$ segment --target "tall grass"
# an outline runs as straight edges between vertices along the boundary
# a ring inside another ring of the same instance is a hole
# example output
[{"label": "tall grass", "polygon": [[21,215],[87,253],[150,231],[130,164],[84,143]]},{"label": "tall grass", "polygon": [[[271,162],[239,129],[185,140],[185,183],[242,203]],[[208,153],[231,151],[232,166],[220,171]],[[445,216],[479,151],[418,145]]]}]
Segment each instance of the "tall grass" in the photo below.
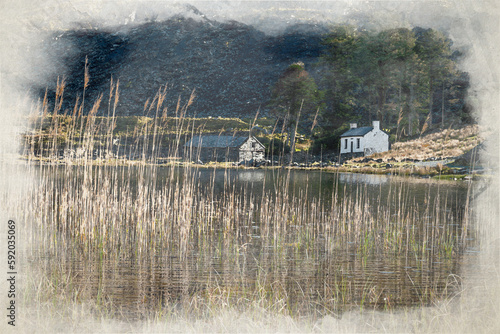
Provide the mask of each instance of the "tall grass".
[{"label": "tall grass", "polygon": [[[32,126],[38,129],[38,138],[30,137],[25,153],[30,173],[36,181],[31,184],[22,202],[34,263],[32,269],[41,275],[29,281],[32,298],[42,305],[86,304],[95,316],[124,319],[146,320],[154,331],[164,319],[208,319],[227,312],[261,312],[286,319],[337,317],[352,309],[371,309],[393,310],[402,307],[435,305],[460,291],[461,287],[453,276],[442,275],[439,268],[456,266],[469,243],[474,243],[474,230],[469,218],[469,197],[460,211],[446,198],[436,197],[418,205],[405,183],[392,182],[389,195],[370,196],[368,187],[360,185],[351,192],[346,189],[334,190],[328,198],[309,194],[307,189],[295,191],[290,185],[290,170],[270,170],[274,174],[272,187],[238,189],[230,180],[231,171],[226,169],[222,186],[216,183],[216,169],[208,181],[199,177],[199,167],[173,165],[160,167],[157,163],[164,146],[171,157],[186,156],[194,161],[199,152],[183,145],[185,134],[196,135],[201,130],[184,117],[193,97],[185,105],[178,101],[173,119],[169,119],[164,105],[165,91],[160,90],[152,101],[145,104],[145,112],[155,114],[153,121],[135,128],[131,142],[115,145],[116,110],[119,84],[111,84],[111,93],[108,100],[107,119],[96,116],[104,106],[100,97],[87,115],[83,115],[83,104],[76,103],[71,116],[57,117],[63,90],[58,90],[55,109],[49,114],[46,100],[42,103],[39,116],[33,118]],[[135,275],[128,292],[132,301],[128,302],[106,284],[106,280],[119,279],[111,274],[128,264]],[[177,133],[167,141],[161,134],[162,122],[174,120]],[[367,269],[375,260],[385,259],[380,271],[370,277],[353,277],[353,273],[374,272]],[[160,279],[166,272],[177,284],[147,284],[150,280]],[[383,266],[413,268],[399,273],[385,273]],[[386,282],[388,274],[407,284],[396,287]],[[345,263],[353,263],[347,273]],[[170,270],[156,270],[157,265]],[[68,137],[60,141],[62,132]]]}]

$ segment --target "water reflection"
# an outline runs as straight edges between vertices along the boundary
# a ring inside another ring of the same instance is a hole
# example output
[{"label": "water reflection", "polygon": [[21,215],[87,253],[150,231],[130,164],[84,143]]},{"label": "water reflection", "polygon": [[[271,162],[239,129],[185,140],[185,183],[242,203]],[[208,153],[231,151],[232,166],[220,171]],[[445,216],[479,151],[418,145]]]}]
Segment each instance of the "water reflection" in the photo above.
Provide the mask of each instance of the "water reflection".
[{"label": "water reflection", "polygon": [[437,296],[455,292],[458,287],[450,285],[450,277],[459,273],[462,261],[461,256],[442,259],[438,262],[412,257],[405,258],[396,256],[388,257],[384,254],[365,257],[354,249],[329,253],[304,254],[293,245],[289,245],[277,255],[277,249],[254,249],[238,254],[220,254],[216,256],[191,256],[186,259],[160,254],[154,257],[88,261],[73,257],[64,262],[63,270],[72,274],[72,282],[78,290],[85,290],[94,298],[103,298],[120,308],[121,315],[131,319],[140,317],[143,309],[153,310],[157,307],[185,307],[196,299],[205,297],[218,298],[221,293],[228,303],[243,299],[254,299],[257,293],[283,298],[292,312],[303,314],[311,312],[327,313],[331,312],[340,313],[347,307],[374,307],[378,308],[419,305],[424,301],[430,304]]},{"label": "water reflection", "polygon": [[[154,221],[154,226],[172,237],[154,241],[141,253],[122,244],[116,256],[106,256],[100,247],[96,252],[67,254],[72,247],[62,246],[60,256],[49,260],[55,263],[48,268],[61,268],[72,277],[72,284],[79,290],[88,292],[93,299],[106,298],[126,317],[140,317],[141,310],[172,306],[189,307],[193,302],[223,296],[234,302],[264,298],[283,301],[291,312],[302,314],[309,312],[339,312],[351,306],[389,307],[430,303],[437,298],[452,292],[448,277],[459,274],[462,263],[475,246],[474,235],[465,233],[461,226],[469,191],[468,184],[374,175],[325,173],[321,171],[186,169],[159,169],[155,170],[158,189],[164,190],[173,184],[169,177],[179,180],[191,178],[197,192],[192,203],[185,208],[192,219],[185,235],[189,243],[188,252],[181,257],[179,242],[183,235],[169,229],[169,219]],[[124,169],[116,177],[116,188],[128,179],[128,187],[135,188],[141,177],[137,169]],[[214,218],[218,211],[232,210],[242,221],[235,221],[223,215],[220,221]],[[196,206],[196,202],[209,193],[220,200]],[[215,220],[204,226],[196,226],[196,215],[203,215],[204,220]],[[136,227],[132,225],[118,225],[124,235]],[[461,249],[460,238],[465,234],[469,243]],[[168,198],[153,198],[161,203],[167,203]],[[132,189],[135,199],[142,189]],[[145,228],[152,228],[153,221],[146,221]],[[209,212],[209,206],[223,205]],[[133,245],[137,241],[123,238]],[[177,191],[172,196],[180,198]]]},{"label": "water reflection", "polygon": [[266,176],[266,171],[262,171],[258,170],[260,171],[239,171],[237,174],[238,180],[241,182],[262,182],[264,181]]},{"label": "water reflection", "polygon": [[390,181],[390,176],[384,175],[369,174],[347,173],[339,173],[339,182],[344,183],[350,183],[374,185],[380,185],[385,184]]}]

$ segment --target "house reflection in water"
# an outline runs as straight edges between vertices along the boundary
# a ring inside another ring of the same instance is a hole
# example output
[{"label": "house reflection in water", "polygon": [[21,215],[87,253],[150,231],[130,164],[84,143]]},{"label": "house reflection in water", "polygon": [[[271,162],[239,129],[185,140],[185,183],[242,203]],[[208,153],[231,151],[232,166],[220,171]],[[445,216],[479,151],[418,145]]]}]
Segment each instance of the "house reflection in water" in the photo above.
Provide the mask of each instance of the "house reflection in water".
[{"label": "house reflection in water", "polygon": [[342,183],[359,183],[371,185],[379,185],[387,183],[389,180],[389,176],[385,175],[369,174],[344,173],[343,173],[339,173],[339,181]]},{"label": "house reflection in water", "polygon": [[265,178],[265,171],[259,171],[251,170],[249,171],[239,171],[238,174],[238,180],[244,182],[263,182]]}]

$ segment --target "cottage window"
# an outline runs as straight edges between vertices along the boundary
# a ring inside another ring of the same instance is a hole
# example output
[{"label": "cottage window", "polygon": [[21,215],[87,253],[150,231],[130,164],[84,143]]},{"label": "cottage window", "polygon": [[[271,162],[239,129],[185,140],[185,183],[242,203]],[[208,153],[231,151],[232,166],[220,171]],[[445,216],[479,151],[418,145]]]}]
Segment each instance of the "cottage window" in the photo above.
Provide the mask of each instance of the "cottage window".
[{"label": "cottage window", "polygon": [[357,138],[357,149],[361,148],[360,147],[360,138]]},{"label": "cottage window", "polygon": [[347,149],[348,145],[348,139],[345,139],[345,149]]}]

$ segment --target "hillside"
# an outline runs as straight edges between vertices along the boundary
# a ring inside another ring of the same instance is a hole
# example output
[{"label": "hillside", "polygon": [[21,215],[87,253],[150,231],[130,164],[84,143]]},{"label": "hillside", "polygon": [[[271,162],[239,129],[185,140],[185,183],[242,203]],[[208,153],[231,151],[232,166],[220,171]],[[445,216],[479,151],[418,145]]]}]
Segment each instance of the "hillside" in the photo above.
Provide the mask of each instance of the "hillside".
[{"label": "hillside", "polygon": [[[430,133],[417,138],[399,142],[393,144],[388,152],[374,154],[369,158],[378,159],[382,159],[385,161],[406,161],[411,160],[415,161],[438,160],[454,160],[475,147],[484,141],[485,132],[480,133],[478,125],[471,125],[456,129],[446,129]],[[360,162],[364,158],[353,159]]]},{"label": "hillside", "polygon": [[[120,99],[117,111],[122,115],[144,115],[143,109],[146,101],[153,99],[159,88],[167,85],[167,104],[172,113],[179,97],[185,102],[194,90],[196,97],[189,109],[189,116],[253,117],[260,107],[260,116],[266,113],[266,103],[270,97],[271,89],[284,69],[294,61],[300,60],[308,66],[317,61],[322,49],[321,36],[327,31],[325,27],[310,25],[298,25],[289,27],[281,36],[268,36],[253,27],[236,22],[221,23],[209,20],[201,16],[198,20],[177,16],[162,22],[152,22],[132,27],[118,27],[114,31],[82,30],[55,32],[44,50],[60,69],[66,69],[65,73],[53,73],[48,92],[49,101],[53,102],[58,76],[65,76],[66,84],[63,109],[71,110],[77,97],[82,96],[86,58],[90,79],[86,95],[86,106],[90,109],[91,103],[102,93],[104,97],[108,96],[110,79],[120,80]],[[47,87],[36,87],[39,97],[43,98]]]},{"label": "hillside", "polygon": [[[377,119],[387,131],[397,138],[414,138],[416,134],[432,132],[438,128],[461,127],[474,123],[472,107],[467,102],[469,75],[461,70],[459,64],[466,57],[462,50],[454,49],[452,40],[443,33],[431,28],[399,28],[380,31],[368,31],[349,25],[327,26],[309,23],[291,25],[278,35],[268,35],[252,26],[233,21],[221,22],[208,19],[195,9],[190,17],[175,16],[163,21],[151,21],[143,24],[109,27],[105,29],[89,28],[55,32],[44,43],[43,52],[57,69],[43,85],[32,87],[35,97],[48,102],[40,109],[47,113],[88,115],[95,101],[101,101],[93,116],[108,116],[110,108],[110,88],[119,81],[119,99],[114,110],[118,116],[207,118],[211,117],[253,119],[256,115],[275,119],[276,131],[291,133],[296,123],[299,134],[314,142],[315,152],[336,152],[340,135],[349,122],[356,121],[360,123]],[[57,84],[63,82],[64,77],[64,98],[59,109]],[[302,69],[292,76],[290,70],[299,64]]]}]

